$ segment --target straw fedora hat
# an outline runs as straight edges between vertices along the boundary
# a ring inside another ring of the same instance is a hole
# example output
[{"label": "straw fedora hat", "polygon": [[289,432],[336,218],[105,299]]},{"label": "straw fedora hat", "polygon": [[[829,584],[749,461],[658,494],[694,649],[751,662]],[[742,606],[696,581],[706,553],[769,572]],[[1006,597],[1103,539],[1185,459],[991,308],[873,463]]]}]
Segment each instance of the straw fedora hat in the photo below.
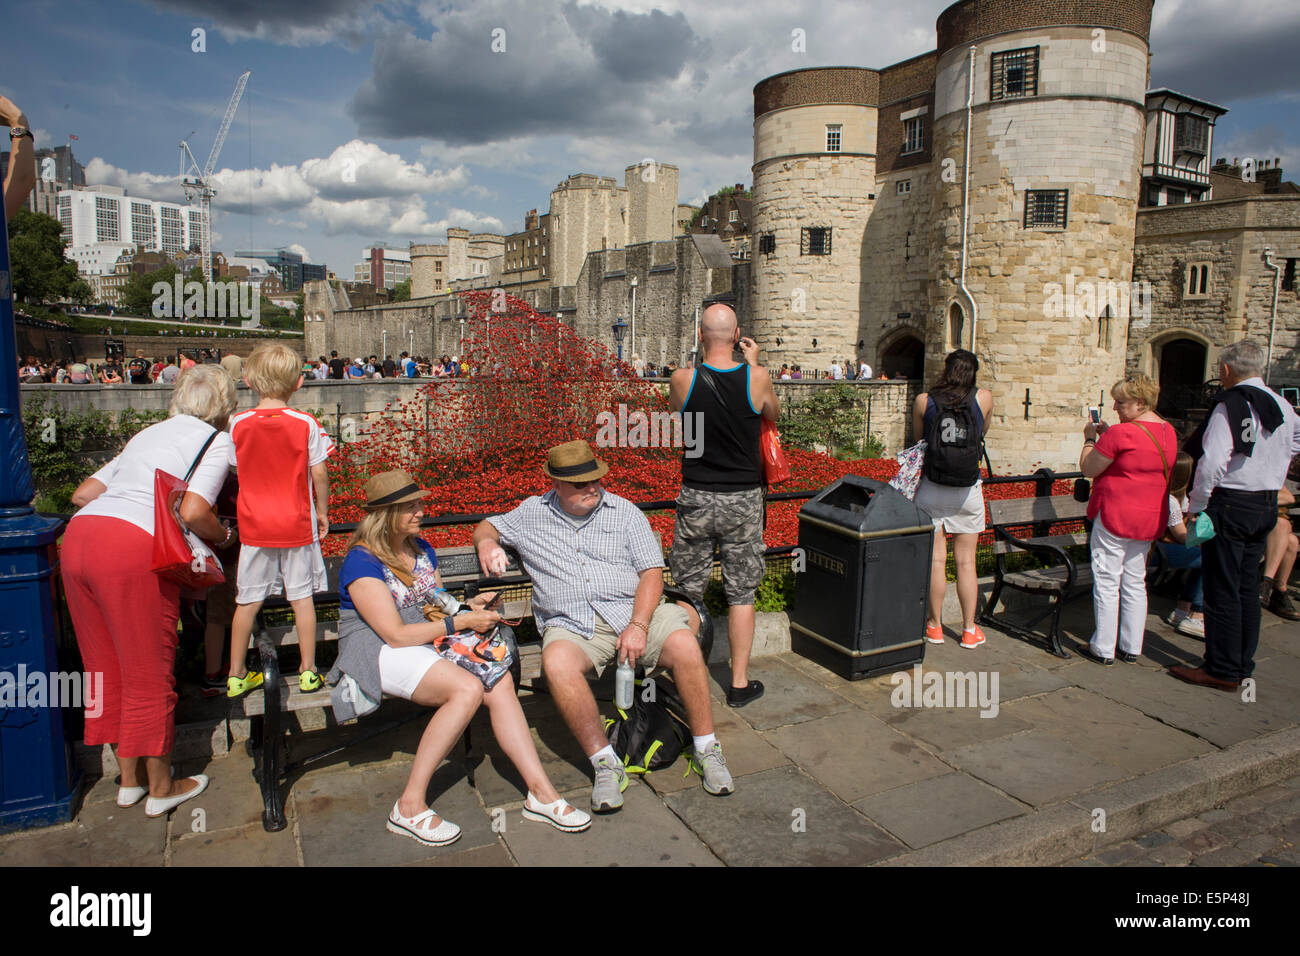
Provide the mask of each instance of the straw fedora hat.
[{"label": "straw fedora hat", "polygon": [[362,506],[365,510],[375,510],[389,507],[428,497],[431,493],[420,488],[407,472],[401,468],[371,476],[363,488],[366,500]]},{"label": "straw fedora hat", "polygon": [[553,447],[548,451],[547,462],[543,467],[544,473],[554,479],[572,482],[583,482],[601,479],[608,471],[608,465],[600,459],[596,458],[587,442],[583,440],[576,440]]}]

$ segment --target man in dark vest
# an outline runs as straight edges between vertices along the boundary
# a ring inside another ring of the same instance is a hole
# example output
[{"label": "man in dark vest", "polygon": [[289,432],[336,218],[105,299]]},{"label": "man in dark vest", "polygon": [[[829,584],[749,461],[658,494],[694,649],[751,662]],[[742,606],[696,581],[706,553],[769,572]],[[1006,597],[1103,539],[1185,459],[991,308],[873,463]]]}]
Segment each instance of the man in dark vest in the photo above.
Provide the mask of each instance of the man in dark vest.
[{"label": "man in dark vest", "polygon": [[[675,583],[698,602],[711,578],[715,543],[719,551],[728,610],[728,632],[732,672],[727,698],[729,706],[741,707],[763,695],[763,683],[747,678],[755,624],[755,591],[764,573],[764,480],[759,448],[760,417],[776,422],[780,406],[768,372],[758,364],[758,346],[750,337],[741,338],[735,313],[728,305],[716,304],[704,309],[698,331],[704,359],[698,368],[676,370],[670,378],[670,405],[683,414],[684,456],[670,564]],[[737,346],[745,361],[733,359]]]},{"label": "man in dark vest", "polygon": [[1173,666],[1169,672],[1182,681],[1233,692],[1253,673],[1261,615],[1259,598],[1260,570],[1268,535],[1277,520],[1277,491],[1282,487],[1292,458],[1300,451],[1300,416],[1262,381],[1266,360],[1263,350],[1253,342],[1243,339],[1220,350],[1218,374],[1224,388],[1217,396],[1202,426],[1189,438],[1185,449],[1197,461],[1189,493],[1190,527],[1202,512],[1213,520],[1215,534],[1201,545],[1205,604],[1205,657],[1201,667]]}]

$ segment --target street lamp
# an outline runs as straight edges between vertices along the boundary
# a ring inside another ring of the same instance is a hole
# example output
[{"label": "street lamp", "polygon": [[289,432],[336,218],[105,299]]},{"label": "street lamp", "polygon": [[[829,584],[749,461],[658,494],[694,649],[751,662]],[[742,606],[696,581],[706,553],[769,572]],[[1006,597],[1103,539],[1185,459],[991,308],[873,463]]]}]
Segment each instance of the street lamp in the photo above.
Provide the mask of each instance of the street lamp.
[{"label": "street lamp", "polygon": [[631,303],[631,351],[634,355],[637,351],[636,342],[636,292],[638,284],[638,278],[634,275],[630,278],[631,294],[632,298]]},{"label": "street lamp", "polygon": [[617,348],[617,356],[619,361],[622,362],[622,351],[624,339],[627,332],[628,327],[621,316],[616,322],[612,324],[612,329]]}]

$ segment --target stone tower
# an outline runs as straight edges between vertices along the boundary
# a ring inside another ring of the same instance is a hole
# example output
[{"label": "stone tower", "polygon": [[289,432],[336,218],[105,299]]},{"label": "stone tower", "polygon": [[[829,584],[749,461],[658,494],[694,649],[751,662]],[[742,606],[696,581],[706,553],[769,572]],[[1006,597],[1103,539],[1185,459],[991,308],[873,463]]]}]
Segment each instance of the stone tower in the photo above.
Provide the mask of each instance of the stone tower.
[{"label": "stone tower", "polygon": [[678,167],[648,160],[625,168],[625,184],[628,195],[627,237],[624,243],[628,245],[642,242],[671,240],[676,233],[676,220],[678,185]]}]

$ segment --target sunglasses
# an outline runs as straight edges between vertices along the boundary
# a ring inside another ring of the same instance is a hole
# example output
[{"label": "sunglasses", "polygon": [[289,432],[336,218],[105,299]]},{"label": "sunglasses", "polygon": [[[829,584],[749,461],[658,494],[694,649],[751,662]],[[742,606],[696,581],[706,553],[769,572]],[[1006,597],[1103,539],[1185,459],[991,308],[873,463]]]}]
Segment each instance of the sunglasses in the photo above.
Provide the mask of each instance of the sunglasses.
[{"label": "sunglasses", "polygon": [[567,481],[563,482],[575,490],[579,490],[589,487],[587,486],[599,485],[601,479],[590,479],[590,480],[579,482]]}]

